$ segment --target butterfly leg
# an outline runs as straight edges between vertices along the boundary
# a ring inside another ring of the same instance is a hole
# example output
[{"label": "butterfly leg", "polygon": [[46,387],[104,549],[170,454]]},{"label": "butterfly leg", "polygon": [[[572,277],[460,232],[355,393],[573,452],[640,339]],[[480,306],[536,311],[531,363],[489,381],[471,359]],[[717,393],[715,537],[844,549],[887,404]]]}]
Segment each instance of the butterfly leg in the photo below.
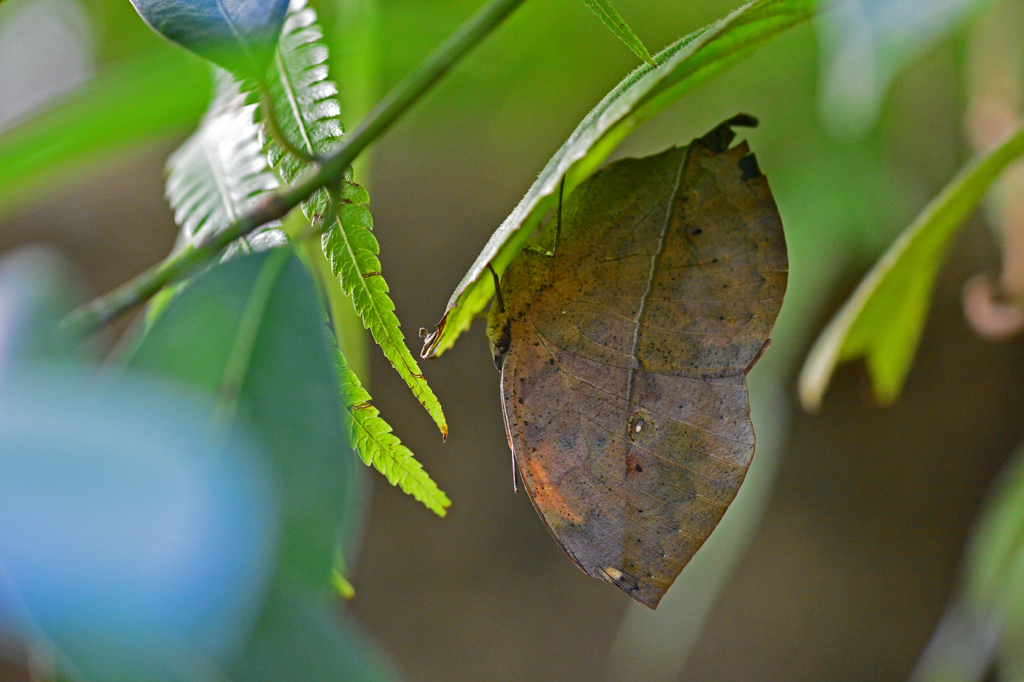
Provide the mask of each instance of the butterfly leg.
[{"label": "butterfly leg", "polygon": [[563,200],[565,181],[565,176],[563,176],[560,182],[559,189],[558,210],[557,210],[554,240],[550,255],[554,256],[558,251],[561,227]]},{"label": "butterfly leg", "polygon": [[561,230],[563,199],[565,180],[564,175],[559,186],[559,195],[558,206],[555,218],[555,230],[551,249],[549,250],[537,245],[527,245],[524,250],[534,253],[538,253],[547,257],[553,257],[558,251]]},{"label": "butterfly leg", "polygon": [[[514,421],[510,421],[509,412],[512,399],[512,387],[510,378],[507,379],[506,374],[509,370],[509,365],[503,363],[501,369],[502,414],[504,422],[507,438],[511,453],[513,486],[514,493],[518,493],[517,476],[516,447],[516,437],[513,433],[513,429]],[[513,365],[517,357],[513,355]]]}]

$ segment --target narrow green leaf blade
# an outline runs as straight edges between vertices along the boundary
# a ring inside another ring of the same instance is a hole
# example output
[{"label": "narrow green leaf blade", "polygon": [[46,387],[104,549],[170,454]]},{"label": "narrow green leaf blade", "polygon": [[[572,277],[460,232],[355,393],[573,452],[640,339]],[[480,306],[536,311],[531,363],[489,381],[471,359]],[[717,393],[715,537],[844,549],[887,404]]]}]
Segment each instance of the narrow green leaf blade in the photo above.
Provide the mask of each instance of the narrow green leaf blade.
[{"label": "narrow green leaf blade", "polygon": [[1017,451],[1005,466],[986,502],[974,529],[966,550],[963,592],[963,601],[972,606],[1001,631],[997,650],[1000,673],[1007,679],[1020,679],[1024,671],[1024,647],[1021,642],[1024,631],[1024,453],[1019,446]]},{"label": "narrow green leaf blade", "polygon": [[290,248],[286,247],[236,258],[205,272],[179,294],[153,324],[129,361],[130,367],[154,372],[204,391],[211,398],[211,437],[237,423],[247,425],[267,450],[279,488],[283,491],[283,529],[279,544],[282,567],[279,572],[325,594],[329,589],[338,527],[349,514],[346,508],[353,496],[347,489],[355,463],[350,453],[344,418],[337,392],[330,344],[322,324],[322,311],[311,279]]},{"label": "narrow green leaf blade", "polygon": [[992,152],[975,160],[961,171],[908,227],[865,277],[851,297],[815,342],[802,369],[799,382],[799,396],[806,410],[818,409],[837,363],[860,357],[865,359],[876,398],[882,404],[890,403],[898,396],[908,373],[920,339],[937,274],[954,236],[1004,168],[1024,153],[1024,127],[1020,127]]},{"label": "narrow green leaf blade", "polygon": [[611,4],[610,0],[584,0],[585,4],[596,14],[610,31],[621,40],[642,60],[653,67],[655,63],[650,53],[640,40]]},{"label": "narrow green leaf blade", "polygon": [[685,37],[668,47],[656,56],[657,67],[642,66],[627,77],[588,114],[548,163],[520,203],[491,237],[469,271],[456,288],[435,331],[425,339],[421,357],[436,358],[452,346],[457,338],[484,309],[494,293],[492,278],[484,272],[490,264],[499,274],[526,243],[545,215],[556,206],[559,187],[563,178],[567,195],[595,171],[621,141],[640,124],[671,103],[750,55],[787,29],[809,19],[814,14],[815,0],[754,0],[718,22]]},{"label": "narrow green leaf blade", "polygon": [[337,357],[342,402],[349,410],[349,431],[351,440],[365,464],[372,466],[385,476],[392,485],[396,485],[440,516],[444,517],[451,501],[430,477],[408,448],[392,432],[392,427],[380,417],[377,408],[371,404],[371,397],[345,362],[344,357],[338,352]]},{"label": "narrow green leaf blade", "polygon": [[[344,205],[323,240],[324,251],[345,293],[351,297],[358,313],[387,358],[434,420],[445,438],[449,430],[439,401],[427,383],[404,338],[378,259],[379,247],[372,233],[372,217],[365,205],[370,200],[366,191],[346,177],[343,183],[342,196]],[[293,0],[277,50],[270,81],[277,121],[291,142],[310,155],[325,155],[338,144],[343,136],[337,86],[328,77],[326,63],[328,52],[313,9],[305,6],[305,0]],[[270,162],[285,183],[290,183],[310,165],[288,154],[270,138],[268,144]],[[322,189],[302,205],[309,220],[328,214],[329,196]]]},{"label": "narrow green leaf blade", "polygon": [[0,211],[7,210],[41,191],[56,179],[72,177],[89,163],[111,159],[115,153],[170,134],[183,133],[194,127],[209,100],[210,90],[207,66],[202,60],[170,46],[162,46],[107,68],[88,85],[50,109],[0,134]]},{"label": "narrow green leaf blade", "polygon": [[1007,606],[1006,588],[1014,586],[1019,590],[1024,584],[1024,449],[1019,448],[1001,473],[988,497],[974,529],[966,551],[966,568],[963,589],[965,596],[977,605],[992,610]]}]

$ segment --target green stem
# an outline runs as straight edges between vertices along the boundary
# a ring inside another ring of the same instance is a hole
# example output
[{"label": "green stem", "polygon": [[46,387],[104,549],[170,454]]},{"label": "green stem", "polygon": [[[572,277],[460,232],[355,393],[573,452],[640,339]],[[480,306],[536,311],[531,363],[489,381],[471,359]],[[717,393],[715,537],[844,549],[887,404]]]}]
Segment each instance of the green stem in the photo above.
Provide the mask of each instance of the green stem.
[{"label": "green stem", "polygon": [[269,221],[281,218],[320,188],[338,180],[357,156],[383,133],[462,58],[503,22],[524,0],[494,0],[468,20],[386,95],[358,126],[331,155],[325,158],[319,168],[293,185],[266,196],[247,214],[203,243],[165,260],[105,295],[73,311],[64,321],[64,328],[71,333],[84,334],[97,329],[126,311],[146,301],[167,284],[187,274],[201,265],[217,257],[227,245]]}]

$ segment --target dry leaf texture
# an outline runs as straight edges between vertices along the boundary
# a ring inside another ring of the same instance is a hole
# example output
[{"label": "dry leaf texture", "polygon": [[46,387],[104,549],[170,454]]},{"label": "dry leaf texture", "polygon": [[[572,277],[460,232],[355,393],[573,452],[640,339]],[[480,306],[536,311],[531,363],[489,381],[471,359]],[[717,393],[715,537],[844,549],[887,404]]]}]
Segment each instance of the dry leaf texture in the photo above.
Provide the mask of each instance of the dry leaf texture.
[{"label": "dry leaf texture", "polygon": [[727,148],[734,135],[729,124],[754,124],[750,117],[738,116],[685,148],[674,148],[653,157],[615,162],[580,186],[566,201],[553,253],[525,249],[507,270],[501,284],[504,311],[493,306],[487,332],[502,372],[501,393],[509,439],[526,489],[549,530],[577,564],[590,575],[610,582],[652,609],[719,522],[743,480],[755,448],[745,377],[765,346],[783,300],[789,267],[780,217],[766,181],[746,143]]}]

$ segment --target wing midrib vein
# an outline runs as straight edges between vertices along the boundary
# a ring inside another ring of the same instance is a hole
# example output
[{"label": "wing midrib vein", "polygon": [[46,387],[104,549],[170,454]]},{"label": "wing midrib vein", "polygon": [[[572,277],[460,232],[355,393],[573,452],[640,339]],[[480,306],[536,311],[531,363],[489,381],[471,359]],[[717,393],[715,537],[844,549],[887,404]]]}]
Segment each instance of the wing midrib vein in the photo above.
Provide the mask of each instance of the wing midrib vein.
[{"label": "wing midrib vein", "polygon": [[627,405],[631,404],[634,384],[635,373],[640,364],[637,354],[639,349],[641,333],[641,322],[647,312],[649,300],[660,260],[664,252],[669,229],[684,175],[692,149],[691,145],[679,167],[671,197],[667,207],[665,217],[659,238],[658,246],[651,258],[651,263],[646,288],[641,300],[634,322],[634,335],[631,354],[633,365],[629,372],[627,395]]}]

